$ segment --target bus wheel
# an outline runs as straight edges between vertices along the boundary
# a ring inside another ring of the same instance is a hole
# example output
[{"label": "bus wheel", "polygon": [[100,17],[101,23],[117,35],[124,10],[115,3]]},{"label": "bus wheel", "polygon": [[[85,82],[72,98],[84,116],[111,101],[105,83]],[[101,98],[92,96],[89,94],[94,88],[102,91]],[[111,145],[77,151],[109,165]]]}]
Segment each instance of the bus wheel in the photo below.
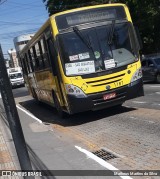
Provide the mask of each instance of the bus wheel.
[{"label": "bus wheel", "polygon": [[55,93],[53,91],[53,97],[56,110],[57,110],[58,114],[61,118],[64,118],[65,114],[63,110],[62,111],[62,107],[61,107],[58,99]]},{"label": "bus wheel", "polygon": [[160,72],[158,75],[157,73],[156,79],[157,83],[160,83]]}]

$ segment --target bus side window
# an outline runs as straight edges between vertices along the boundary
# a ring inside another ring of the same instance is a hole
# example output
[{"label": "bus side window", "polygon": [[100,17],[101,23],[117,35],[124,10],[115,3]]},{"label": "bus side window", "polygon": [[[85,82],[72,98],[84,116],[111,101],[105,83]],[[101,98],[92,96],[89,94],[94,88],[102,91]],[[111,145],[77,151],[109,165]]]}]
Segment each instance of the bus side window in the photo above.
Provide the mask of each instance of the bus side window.
[{"label": "bus side window", "polygon": [[31,61],[32,62],[34,71],[35,71],[35,61],[34,57],[33,50],[34,49],[30,48]]},{"label": "bus side window", "polygon": [[26,75],[25,71],[23,59],[20,57],[21,64],[24,75],[25,73]]},{"label": "bus side window", "polygon": [[37,42],[35,45],[36,59],[38,66],[37,64],[37,69],[41,70],[42,68],[43,70],[43,66],[40,54],[39,44]]},{"label": "bus side window", "polygon": [[22,62],[24,69],[23,67],[25,75],[28,75],[27,67],[26,63],[25,58],[22,58]]},{"label": "bus side window", "polygon": [[31,72],[29,63],[28,62],[29,59],[28,58],[27,53],[25,53],[25,60],[28,72],[29,74]]},{"label": "bus side window", "polygon": [[32,47],[33,51],[33,56],[35,63],[35,70],[39,70],[39,63],[38,58],[36,52],[35,46]]},{"label": "bus side window", "polygon": [[39,55],[38,59],[39,57],[40,69],[44,69],[45,67],[43,56],[42,45],[41,47],[41,42],[39,40],[38,44],[39,50]]},{"label": "bus side window", "polygon": [[31,68],[31,72],[35,71],[34,70],[32,60],[31,53],[29,49],[28,52],[28,59],[29,57],[28,62],[29,63]]},{"label": "bus side window", "polygon": [[43,56],[42,54],[43,57],[45,68],[49,68],[50,67],[48,59],[48,54],[46,44],[45,38],[44,38],[40,40],[41,48],[42,46],[42,50]]}]

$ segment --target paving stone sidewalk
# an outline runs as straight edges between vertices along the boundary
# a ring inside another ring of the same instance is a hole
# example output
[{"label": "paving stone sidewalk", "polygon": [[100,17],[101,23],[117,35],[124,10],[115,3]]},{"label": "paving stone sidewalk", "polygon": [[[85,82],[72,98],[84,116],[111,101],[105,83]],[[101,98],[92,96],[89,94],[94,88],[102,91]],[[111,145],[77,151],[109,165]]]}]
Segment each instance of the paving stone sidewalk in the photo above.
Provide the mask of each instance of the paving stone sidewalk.
[{"label": "paving stone sidewalk", "polygon": [[[13,142],[11,134],[4,121],[4,120],[1,115],[3,114],[0,114],[0,172],[1,175],[4,170],[20,170],[20,168],[16,152]],[[17,179],[20,177],[14,176],[15,177],[4,176],[0,176],[0,178],[5,178],[3,179],[10,178]]]}]

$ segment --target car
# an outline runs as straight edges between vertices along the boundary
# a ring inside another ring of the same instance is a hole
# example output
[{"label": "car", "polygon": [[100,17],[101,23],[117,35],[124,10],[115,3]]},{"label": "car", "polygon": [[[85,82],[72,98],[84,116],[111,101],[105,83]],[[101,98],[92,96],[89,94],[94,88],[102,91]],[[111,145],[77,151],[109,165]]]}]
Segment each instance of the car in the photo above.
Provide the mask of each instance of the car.
[{"label": "car", "polygon": [[142,67],[143,81],[146,82],[151,81],[155,82],[160,83],[160,55],[155,55],[157,56],[145,56],[142,60]]}]

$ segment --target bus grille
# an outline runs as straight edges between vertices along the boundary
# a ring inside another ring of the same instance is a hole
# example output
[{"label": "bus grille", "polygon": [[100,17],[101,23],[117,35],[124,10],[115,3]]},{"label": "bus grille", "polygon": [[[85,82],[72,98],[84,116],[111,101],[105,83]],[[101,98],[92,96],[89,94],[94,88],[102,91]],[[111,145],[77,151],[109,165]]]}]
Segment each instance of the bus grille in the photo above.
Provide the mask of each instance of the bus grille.
[{"label": "bus grille", "polygon": [[[122,79],[125,74],[124,72],[123,74],[117,75],[113,77],[107,78],[107,77],[100,80],[93,80],[95,81],[91,80],[93,81],[86,80],[86,84],[93,86],[91,87],[106,85],[116,82],[121,81],[119,80],[123,80]],[[99,84],[94,84],[97,83]]]}]

